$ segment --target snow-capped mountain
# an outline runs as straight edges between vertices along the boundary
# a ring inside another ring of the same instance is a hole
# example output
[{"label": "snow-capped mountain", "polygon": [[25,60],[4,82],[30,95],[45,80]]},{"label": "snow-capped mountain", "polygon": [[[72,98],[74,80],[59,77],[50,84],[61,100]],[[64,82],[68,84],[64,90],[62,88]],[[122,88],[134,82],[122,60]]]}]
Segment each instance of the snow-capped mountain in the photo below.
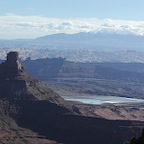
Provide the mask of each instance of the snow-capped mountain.
[{"label": "snow-capped mountain", "polygon": [[144,36],[144,21],[136,20],[131,20],[113,19],[105,18],[107,19],[89,18],[69,18],[67,19],[51,18],[36,16],[27,16],[29,17],[23,16],[10,15],[6,15],[4,16],[0,16],[0,38],[5,39],[27,38],[35,38],[40,36],[61,33],[65,33],[69,34],[83,32],[87,32],[94,31],[95,33],[100,32],[107,33],[128,34],[134,34]]},{"label": "snow-capped mountain", "polygon": [[105,32],[99,31],[101,32],[94,33],[96,32],[89,32],[87,33],[83,32],[75,34],[66,34],[62,33],[58,34],[49,35],[42,37],[37,38],[35,41],[40,42],[48,43],[50,44],[54,44],[58,47],[63,45],[64,46],[63,48],[67,46],[67,48],[71,47],[72,48],[73,46],[73,49],[80,48],[88,49],[89,48],[97,50],[115,50],[113,51],[122,50],[129,50],[127,49],[134,50],[143,50],[144,46],[144,36],[137,35],[131,34],[121,34]]},{"label": "snow-capped mountain", "polygon": [[84,32],[80,32],[82,33],[72,34],[64,34],[64,33],[49,35],[35,39],[31,40],[0,40],[0,59],[4,59],[7,53],[12,50],[17,51],[19,52],[22,59],[27,59],[25,58],[30,57],[33,59],[44,58],[48,58],[59,57],[66,58],[67,60],[83,62],[97,61],[98,62],[140,62],[144,63],[144,38],[143,36],[139,36],[132,34],[127,34],[123,35],[114,33],[98,32],[99,33],[91,32],[86,33]]},{"label": "snow-capped mountain", "polygon": [[106,41],[107,40],[112,40],[114,43],[114,40],[123,41],[130,40],[128,41],[133,40],[136,42],[137,41],[141,42],[139,41],[144,41],[144,36],[136,35],[131,33],[123,34],[115,33],[117,32],[102,31],[96,32],[92,31],[90,32],[82,32],[74,34],[59,33],[57,34],[48,35],[41,37],[36,38],[36,41],[40,41],[47,42],[45,41],[52,42],[66,42],[64,43],[69,42],[91,42],[96,43],[100,40]]}]

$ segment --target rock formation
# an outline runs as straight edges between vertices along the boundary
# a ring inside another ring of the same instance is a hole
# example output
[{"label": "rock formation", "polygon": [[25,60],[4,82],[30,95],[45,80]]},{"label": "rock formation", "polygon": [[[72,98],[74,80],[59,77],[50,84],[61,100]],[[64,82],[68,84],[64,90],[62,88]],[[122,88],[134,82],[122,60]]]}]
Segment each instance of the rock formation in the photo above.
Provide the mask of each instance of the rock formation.
[{"label": "rock formation", "polygon": [[[47,87],[38,80],[37,79],[30,76],[26,73],[24,68],[21,64],[19,60],[18,53],[16,52],[11,52],[7,54],[7,58],[6,61],[0,64],[0,143],[14,144],[17,143],[25,144],[26,143],[35,144],[39,143],[44,144],[56,144],[56,142],[55,141],[51,141],[45,138],[46,137],[27,129],[20,126],[27,127],[27,119],[34,117],[34,121],[31,123],[35,123],[36,119],[42,119],[41,123],[45,118],[45,117],[49,118],[49,116],[51,117],[57,113],[60,109],[60,113],[65,112],[69,112],[69,110],[64,106],[65,102],[63,98],[62,98],[56,93],[52,90]],[[30,115],[27,115],[27,111],[28,113]],[[44,115],[40,117],[41,114]]]},{"label": "rock formation", "polygon": [[16,52],[9,52],[7,55],[7,60],[1,64],[0,65],[0,97],[2,98],[12,99],[31,100],[49,100],[47,101],[60,105],[58,104],[62,104],[65,102],[63,98],[62,98],[56,93],[47,87],[35,78],[34,78],[30,76],[25,72],[24,68],[21,64],[19,60],[18,53]]},{"label": "rock formation", "polygon": [[29,58],[27,58],[24,62],[23,60],[22,64],[25,68],[26,71],[31,75],[37,78],[45,81],[50,79],[57,78],[57,76],[58,76],[62,66],[63,66],[63,65],[65,61],[65,59],[60,57],[58,58],[48,58],[40,59],[32,60]]},{"label": "rock formation", "polygon": [[16,52],[11,52],[7,54],[7,60],[5,62],[0,65],[0,80],[10,80],[14,79],[19,75],[23,74],[25,72],[23,66],[22,68],[20,61],[19,63],[18,53]]},{"label": "rock formation", "polygon": [[[102,144],[120,144],[127,139],[128,139],[133,135],[133,131],[128,127],[133,127],[138,131],[139,127],[136,129],[136,125],[141,125],[144,123],[136,124],[132,125],[132,121],[112,121],[101,118],[95,118],[79,115],[72,111],[80,112],[77,109],[67,102],[56,93],[42,84],[40,81],[28,75],[20,64],[17,52],[10,52],[7,56],[7,60],[0,65],[0,143],[11,144],[18,144],[16,143],[25,144],[27,143],[32,144],[56,144],[55,141],[66,144],[91,144],[95,143]],[[48,139],[55,140],[50,142]]]}]

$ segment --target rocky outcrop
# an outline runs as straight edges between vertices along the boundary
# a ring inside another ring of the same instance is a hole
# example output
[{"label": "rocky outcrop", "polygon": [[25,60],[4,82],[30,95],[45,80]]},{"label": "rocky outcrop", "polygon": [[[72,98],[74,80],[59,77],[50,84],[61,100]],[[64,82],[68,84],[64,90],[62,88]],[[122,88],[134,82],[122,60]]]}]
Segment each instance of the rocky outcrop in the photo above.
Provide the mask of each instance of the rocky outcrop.
[{"label": "rocky outcrop", "polygon": [[[133,122],[129,121],[112,121],[101,118],[94,118],[80,115],[76,114],[80,111],[75,107],[71,107],[72,104],[67,102],[52,90],[48,88],[44,85],[38,80],[28,75],[20,64],[17,52],[10,52],[7,57],[7,60],[0,65],[0,143],[5,143],[9,144],[20,143],[22,144],[27,143],[34,144],[38,143],[43,144],[47,143],[48,144],[56,143],[55,141],[66,144],[91,144],[95,143],[102,144],[120,144],[127,139],[128,139],[133,135],[133,131],[139,132],[139,127],[141,123],[137,122],[136,124],[132,125]],[[56,140],[54,141],[48,141],[47,139]],[[132,131],[130,127],[135,128]]]},{"label": "rocky outcrop", "polygon": [[[67,104],[63,98],[62,98],[56,93],[41,82],[35,78],[27,74],[24,68],[21,64],[19,60],[18,53],[16,52],[11,52],[7,54],[7,60],[0,64],[0,143],[5,143],[9,144],[20,143],[22,144],[27,143],[34,144],[38,143],[45,144],[56,144],[56,142],[49,140],[44,136],[37,134],[41,131],[38,131],[26,125],[30,123],[32,118],[34,124],[36,124],[35,120],[36,121],[40,119],[39,124],[42,123],[46,124],[45,119],[49,120],[57,117],[56,115],[61,116],[66,113],[74,113],[70,109],[69,104]],[[35,129],[36,128],[40,129],[36,125]],[[31,129],[35,131],[31,131]]]},{"label": "rocky outcrop", "polygon": [[7,60],[0,65],[0,80],[11,80],[16,78],[16,77],[20,75],[24,75],[25,73],[25,71],[23,67],[22,68],[20,61],[19,63],[18,53],[16,52],[11,52],[7,54]]},{"label": "rocky outcrop", "polygon": [[24,100],[48,100],[48,101],[59,105],[63,105],[65,102],[63,98],[62,98],[56,93],[47,87],[38,80],[37,79],[30,76],[26,73],[24,68],[21,64],[19,60],[18,53],[16,52],[11,52],[7,54],[7,60],[1,64],[0,65],[0,97],[3,98],[12,99],[19,100],[17,99]]},{"label": "rocky outcrop", "polygon": [[50,79],[55,78],[58,76],[60,69],[61,71],[61,67],[62,67],[65,60],[66,59],[64,59],[60,57],[58,58],[50,58],[40,59],[32,60],[29,58],[28,58],[24,61],[22,63],[28,73],[33,76],[37,78],[42,80],[46,80]]}]

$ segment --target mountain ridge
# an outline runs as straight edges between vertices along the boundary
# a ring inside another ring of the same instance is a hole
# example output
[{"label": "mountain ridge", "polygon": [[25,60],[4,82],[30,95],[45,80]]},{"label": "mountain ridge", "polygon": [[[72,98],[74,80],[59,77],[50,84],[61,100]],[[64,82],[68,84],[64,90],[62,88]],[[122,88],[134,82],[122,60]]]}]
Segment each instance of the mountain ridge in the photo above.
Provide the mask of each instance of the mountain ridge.
[{"label": "mountain ridge", "polygon": [[48,58],[52,58],[61,57],[71,61],[82,62],[127,62],[125,63],[131,62],[135,62],[144,63],[144,49],[143,51],[144,43],[144,36],[129,34],[123,35],[114,33],[98,32],[100,33],[84,32],[80,32],[82,33],[70,34],[61,33],[57,34],[49,35],[35,39],[31,40],[0,40],[0,59],[4,59],[6,55],[9,51],[19,51],[20,55],[23,59],[30,57],[33,59]]},{"label": "mountain ridge", "polygon": [[68,41],[66,40],[72,41],[76,41],[91,40],[89,41],[93,40],[100,39],[98,40],[106,38],[113,39],[119,39],[121,38],[123,40],[128,39],[133,40],[135,39],[140,40],[144,40],[144,36],[133,34],[120,34],[113,32],[114,33],[104,32],[99,31],[101,32],[81,32],[73,34],[60,33],[48,35],[36,38],[35,40],[43,40],[43,41],[47,40],[51,41],[55,40],[53,41],[59,40]]}]

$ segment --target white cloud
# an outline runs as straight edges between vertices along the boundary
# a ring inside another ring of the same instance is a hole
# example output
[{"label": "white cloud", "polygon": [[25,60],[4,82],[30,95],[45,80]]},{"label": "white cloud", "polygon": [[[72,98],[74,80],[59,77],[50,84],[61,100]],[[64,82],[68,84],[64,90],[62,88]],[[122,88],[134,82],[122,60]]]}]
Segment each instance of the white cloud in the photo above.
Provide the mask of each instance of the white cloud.
[{"label": "white cloud", "polygon": [[69,33],[86,32],[93,31],[97,32],[100,31],[115,32],[123,34],[132,33],[139,35],[144,35],[144,21],[135,21],[117,20],[107,19],[87,18],[83,18],[67,19],[49,18],[38,16],[19,16],[12,14],[7,14],[4,16],[0,16],[0,39],[25,38],[34,38],[50,34],[59,33]]}]

